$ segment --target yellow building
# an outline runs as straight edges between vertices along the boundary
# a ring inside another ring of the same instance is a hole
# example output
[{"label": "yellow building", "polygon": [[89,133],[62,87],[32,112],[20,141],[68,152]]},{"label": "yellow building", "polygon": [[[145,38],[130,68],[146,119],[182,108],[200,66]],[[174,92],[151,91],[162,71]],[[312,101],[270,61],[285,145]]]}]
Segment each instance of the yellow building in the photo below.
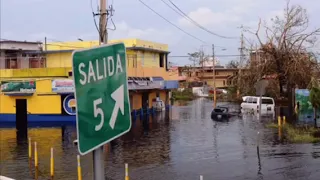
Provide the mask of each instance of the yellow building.
[{"label": "yellow building", "polygon": [[[57,119],[57,115],[62,122],[70,118],[70,114],[74,120],[75,110],[74,104],[71,57],[73,50],[98,46],[98,41],[79,41],[75,42],[50,43],[43,45],[43,51],[34,51],[26,53],[26,55],[20,54],[14,63],[18,65],[13,69],[4,68],[0,69],[1,88],[2,92],[0,96],[0,121],[4,119],[14,119],[16,99],[26,99],[28,106],[27,110],[30,116],[37,116],[28,120],[35,121],[43,119]],[[123,42],[127,49],[127,66],[130,100],[132,110],[137,110],[144,109],[145,112],[152,108],[155,100],[161,100],[168,105],[170,90],[178,87],[177,76],[169,75],[167,66],[168,62],[168,45],[137,39],[126,39],[124,40],[118,40],[110,41],[109,43]],[[32,58],[28,55],[32,53]],[[60,117],[62,114],[67,116]],[[18,64],[24,64],[23,67]],[[11,63],[11,61],[5,61]]]}]

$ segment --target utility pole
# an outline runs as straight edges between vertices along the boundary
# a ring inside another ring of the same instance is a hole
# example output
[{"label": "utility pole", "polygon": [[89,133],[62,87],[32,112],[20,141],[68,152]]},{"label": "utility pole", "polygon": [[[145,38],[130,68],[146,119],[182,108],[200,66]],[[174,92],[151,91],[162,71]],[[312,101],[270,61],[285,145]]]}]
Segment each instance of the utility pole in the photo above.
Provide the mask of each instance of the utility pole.
[{"label": "utility pole", "polygon": [[200,60],[202,71],[202,79],[204,75],[204,57],[203,46],[201,46],[200,49]]},{"label": "utility pole", "polygon": [[107,18],[108,14],[107,7],[107,0],[100,0],[100,16],[99,27],[100,25],[99,29],[100,31],[99,37],[99,41],[100,45],[103,44],[107,44],[108,39],[107,24]]},{"label": "utility pole", "polygon": [[213,107],[216,108],[216,103],[217,105],[216,100],[216,84],[215,69],[215,47],[213,43],[212,45],[212,51],[213,65],[213,81],[214,95],[213,100],[214,102]]},{"label": "utility pole", "polygon": [[45,36],[45,49],[44,47],[46,53],[47,49],[47,38]]},{"label": "utility pole", "polygon": [[[104,146],[101,146],[93,151],[93,162],[94,176],[94,180],[101,180],[105,179],[104,168]],[[100,45],[105,44],[107,44],[108,39],[107,32],[107,18],[108,14],[107,7],[107,0],[100,0],[100,11],[99,30],[99,43]]]},{"label": "utility pole", "polygon": [[240,93],[240,82],[241,74],[242,66],[244,58],[244,39],[243,32],[241,32],[240,46],[239,51],[240,49],[240,61],[238,69],[239,69],[238,72],[237,85],[238,83],[237,90],[237,96],[239,99]]}]

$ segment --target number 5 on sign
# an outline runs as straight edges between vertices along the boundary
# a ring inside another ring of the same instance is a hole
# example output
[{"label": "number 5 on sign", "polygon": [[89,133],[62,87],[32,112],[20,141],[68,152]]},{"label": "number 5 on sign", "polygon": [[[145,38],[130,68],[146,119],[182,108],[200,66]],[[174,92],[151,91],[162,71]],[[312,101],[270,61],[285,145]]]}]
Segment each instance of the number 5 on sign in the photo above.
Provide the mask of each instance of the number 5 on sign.
[{"label": "number 5 on sign", "polygon": [[95,126],[95,131],[99,131],[103,126],[104,122],[104,115],[103,110],[99,107],[97,106],[100,105],[102,102],[102,98],[100,98],[93,101],[94,114],[94,117],[97,118],[99,114],[101,119],[100,122],[100,124]]}]

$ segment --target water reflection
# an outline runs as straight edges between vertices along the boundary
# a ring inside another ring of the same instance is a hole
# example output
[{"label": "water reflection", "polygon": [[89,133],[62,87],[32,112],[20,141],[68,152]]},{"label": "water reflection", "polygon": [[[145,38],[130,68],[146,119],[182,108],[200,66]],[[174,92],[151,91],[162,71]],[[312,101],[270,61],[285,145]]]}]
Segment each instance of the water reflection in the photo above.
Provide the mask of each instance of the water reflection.
[{"label": "water reflection", "polygon": [[[212,108],[212,101],[205,99],[199,99],[186,103],[181,106],[174,106],[169,113],[161,113],[154,116],[147,116],[142,119],[138,118],[133,120],[132,129],[126,135],[105,145],[105,166],[107,179],[124,179],[124,163],[129,163],[130,179],[149,180],[175,180],[198,179],[200,174],[206,179],[217,179],[221,180],[238,179],[318,179],[319,173],[317,166],[319,166],[320,146],[316,144],[288,144],[284,141],[278,139],[278,130],[266,129],[264,124],[274,120],[266,116],[259,120],[256,115],[247,114],[233,119],[228,122],[218,122],[211,120],[210,115]],[[72,142],[76,137],[75,126],[66,125],[58,128],[29,128],[28,136],[38,143],[39,155],[39,179],[49,179],[50,148],[54,146],[55,158],[55,166],[56,179],[76,179],[76,161],[77,149]],[[26,140],[17,138],[16,131],[11,128],[4,128],[0,130],[1,156],[1,174],[17,179],[34,179],[35,170],[29,171],[29,164]],[[81,157],[83,173],[83,179],[92,179],[92,154]],[[259,130],[259,136],[256,135]],[[256,148],[259,143],[259,149]]]}]

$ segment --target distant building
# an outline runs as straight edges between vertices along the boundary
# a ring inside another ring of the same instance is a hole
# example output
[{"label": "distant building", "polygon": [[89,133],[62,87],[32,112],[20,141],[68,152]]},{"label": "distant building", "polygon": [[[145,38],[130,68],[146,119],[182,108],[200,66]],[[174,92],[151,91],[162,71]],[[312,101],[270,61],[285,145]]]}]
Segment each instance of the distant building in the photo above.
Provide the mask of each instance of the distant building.
[{"label": "distant building", "polygon": [[42,50],[42,43],[40,42],[15,41],[13,41],[15,40],[1,40],[0,43],[0,69],[17,69],[32,68],[36,68],[45,67],[45,58],[41,58],[41,54]]},{"label": "distant building", "polygon": [[266,61],[267,57],[265,53],[261,50],[260,49],[258,50],[254,50],[250,52],[250,65],[253,66],[260,64]]},{"label": "distant building", "polygon": [[[197,81],[209,86],[213,87],[213,70],[212,66],[210,67],[178,67],[179,75],[181,77],[185,77],[186,81],[192,82]],[[215,66],[215,77],[216,81],[215,81],[217,89],[218,88],[225,88],[234,84],[233,79],[237,74],[239,70],[240,69],[234,68],[225,68],[222,66]]]},{"label": "distant building", "polygon": [[[201,68],[202,67],[212,67],[213,65],[213,57],[207,57],[206,59],[205,57],[205,61],[204,59],[202,63],[200,63]],[[215,64],[216,66],[220,66],[220,62],[216,57],[215,59]]]}]

